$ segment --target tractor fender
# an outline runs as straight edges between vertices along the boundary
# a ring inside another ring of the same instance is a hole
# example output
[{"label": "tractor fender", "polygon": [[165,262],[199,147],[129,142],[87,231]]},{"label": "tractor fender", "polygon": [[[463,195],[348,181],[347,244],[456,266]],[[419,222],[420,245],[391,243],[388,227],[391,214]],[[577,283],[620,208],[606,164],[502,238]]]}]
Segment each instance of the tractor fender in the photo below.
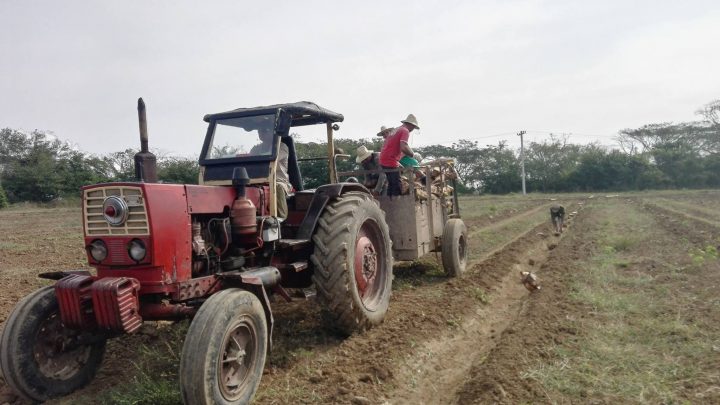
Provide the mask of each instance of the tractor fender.
[{"label": "tractor fender", "polygon": [[46,272],[38,274],[39,279],[40,278],[52,280],[60,280],[65,277],[70,275],[74,275],[91,276],[90,272],[86,270],[68,270],[64,271],[58,271]]},{"label": "tractor fender", "polygon": [[360,183],[351,183],[343,182],[324,185],[317,188],[308,210],[301,224],[297,234],[297,239],[305,239],[310,240],[316,228],[319,219],[329,201],[347,192],[358,192],[365,193],[371,196],[370,191]]}]

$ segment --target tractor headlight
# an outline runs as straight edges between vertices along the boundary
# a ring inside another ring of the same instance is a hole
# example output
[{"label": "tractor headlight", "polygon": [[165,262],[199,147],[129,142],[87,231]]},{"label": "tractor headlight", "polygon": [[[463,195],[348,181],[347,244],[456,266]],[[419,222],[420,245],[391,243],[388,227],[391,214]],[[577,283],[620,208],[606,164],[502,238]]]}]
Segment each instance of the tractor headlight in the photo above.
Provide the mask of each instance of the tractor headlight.
[{"label": "tractor headlight", "polygon": [[137,239],[133,239],[128,246],[128,252],[130,257],[137,262],[138,262],[144,259],[146,255],[146,249],[145,245],[141,240]]},{"label": "tractor headlight", "polygon": [[100,262],[107,258],[108,252],[107,246],[105,244],[102,240],[94,240],[89,246],[90,255],[95,261]]}]

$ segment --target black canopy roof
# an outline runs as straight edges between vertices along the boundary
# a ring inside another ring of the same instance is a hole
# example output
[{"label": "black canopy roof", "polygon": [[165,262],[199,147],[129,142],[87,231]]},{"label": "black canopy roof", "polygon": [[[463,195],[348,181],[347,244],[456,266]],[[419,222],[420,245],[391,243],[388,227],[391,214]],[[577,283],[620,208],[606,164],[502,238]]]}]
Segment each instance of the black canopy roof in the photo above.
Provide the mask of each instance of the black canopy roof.
[{"label": "black canopy roof", "polygon": [[205,115],[204,119],[207,123],[212,120],[270,114],[274,114],[279,108],[291,114],[292,118],[291,126],[296,126],[309,125],[323,123],[342,122],[344,119],[343,115],[323,108],[312,102],[304,101],[300,102],[248,108],[239,108],[234,110],[218,113]]}]

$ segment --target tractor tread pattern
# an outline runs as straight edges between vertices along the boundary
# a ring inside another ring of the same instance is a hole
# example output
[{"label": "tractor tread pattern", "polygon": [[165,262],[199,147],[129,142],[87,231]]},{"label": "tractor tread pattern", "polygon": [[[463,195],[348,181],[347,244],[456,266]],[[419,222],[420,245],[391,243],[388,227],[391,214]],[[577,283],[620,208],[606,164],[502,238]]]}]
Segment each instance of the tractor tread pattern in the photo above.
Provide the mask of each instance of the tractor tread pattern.
[{"label": "tractor tread pattern", "polygon": [[[323,315],[327,323],[347,335],[368,329],[374,325],[373,321],[366,316],[353,299],[352,294],[354,270],[348,267],[349,250],[354,248],[354,242],[348,236],[352,229],[351,224],[356,221],[360,210],[370,208],[369,202],[375,203],[371,197],[363,193],[347,193],[329,203],[318,222],[318,226],[313,239],[315,250],[310,259],[314,269],[313,279],[317,292],[317,299],[323,310]],[[380,225],[385,235],[389,235],[389,230],[384,220],[384,213],[376,204],[375,208],[383,220]],[[391,255],[390,245],[387,253]]]}]

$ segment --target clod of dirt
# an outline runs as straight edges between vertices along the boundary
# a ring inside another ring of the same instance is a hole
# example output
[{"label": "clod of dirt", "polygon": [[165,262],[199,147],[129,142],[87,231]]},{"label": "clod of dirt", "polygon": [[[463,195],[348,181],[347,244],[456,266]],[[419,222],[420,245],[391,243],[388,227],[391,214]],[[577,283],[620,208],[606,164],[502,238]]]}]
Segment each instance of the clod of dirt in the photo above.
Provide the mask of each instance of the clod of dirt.
[{"label": "clod of dirt", "polygon": [[374,366],[372,369],[377,379],[384,381],[389,379],[392,375],[392,372],[386,368],[382,367],[378,367]]},{"label": "clod of dirt", "polygon": [[531,258],[529,259],[528,260],[528,265],[533,266],[535,265],[535,260]]},{"label": "clod of dirt", "polygon": [[318,375],[314,375],[308,378],[311,383],[319,383],[323,381],[323,377]]},{"label": "clod of dirt", "polygon": [[351,403],[354,405],[366,405],[371,404],[371,402],[368,398],[360,396],[356,396],[351,399]]},{"label": "clod of dirt", "polygon": [[364,374],[359,377],[359,381],[368,383],[372,383],[373,381],[373,379],[371,375],[369,374]]},{"label": "clod of dirt", "polygon": [[552,250],[556,248],[557,246],[557,244],[553,243],[549,244],[548,244],[547,248],[549,249],[547,250]]},{"label": "clod of dirt", "polygon": [[544,233],[542,232],[540,232],[536,234],[538,235],[536,236],[544,237],[548,236]]},{"label": "clod of dirt", "polygon": [[341,395],[345,395],[350,393],[350,390],[347,388],[342,386],[338,388],[338,393]]}]

